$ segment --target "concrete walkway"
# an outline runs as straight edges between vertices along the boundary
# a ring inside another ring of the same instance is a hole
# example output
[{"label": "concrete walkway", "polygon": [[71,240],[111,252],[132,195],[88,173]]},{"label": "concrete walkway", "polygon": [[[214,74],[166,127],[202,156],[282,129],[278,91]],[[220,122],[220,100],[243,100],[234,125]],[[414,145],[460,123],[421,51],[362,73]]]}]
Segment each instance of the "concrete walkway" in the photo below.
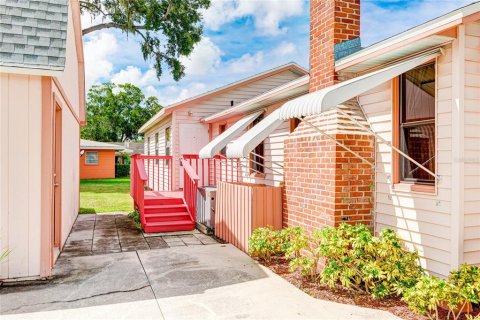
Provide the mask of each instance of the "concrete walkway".
[{"label": "concrete walkway", "polygon": [[54,280],[38,285],[7,287],[0,289],[0,312],[3,319],[216,319],[398,319],[386,312],[314,299],[257,263],[231,245],[214,244],[207,246],[185,246],[172,248],[76,257],[62,257],[56,267]]}]

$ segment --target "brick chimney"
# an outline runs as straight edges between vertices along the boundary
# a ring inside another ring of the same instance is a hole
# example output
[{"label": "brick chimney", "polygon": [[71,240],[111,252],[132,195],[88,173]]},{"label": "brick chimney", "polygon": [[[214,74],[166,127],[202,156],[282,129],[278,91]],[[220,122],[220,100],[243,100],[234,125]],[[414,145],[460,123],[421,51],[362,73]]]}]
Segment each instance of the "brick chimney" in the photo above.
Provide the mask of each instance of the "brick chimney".
[{"label": "brick chimney", "polygon": [[334,70],[334,46],[339,43],[360,37],[360,0],[310,0],[310,7],[310,93],[331,85],[335,83],[336,77]]},{"label": "brick chimney", "polygon": [[[342,222],[353,223],[362,223],[372,226],[373,190],[374,177],[372,168],[331,140],[321,135],[302,122],[289,136],[284,143],[284,164],[285,184],[283,202],[284,213],[283,218],[284,226],[304,226],[310,231],[326,226],[335,226]],[[360,0],[310,0],[310,93],[335,84],[338,80],[334,69],[335,59],[334,46],[342,42],[360,37]],[[371,136],[345,124],[338,112],[333,110],[319,116],[311,116],[306,119],[328,133],[338,141],[359,152],[374,163],[374,141]],[[347,103],[355,109],[357,106],[355,100]]]}]

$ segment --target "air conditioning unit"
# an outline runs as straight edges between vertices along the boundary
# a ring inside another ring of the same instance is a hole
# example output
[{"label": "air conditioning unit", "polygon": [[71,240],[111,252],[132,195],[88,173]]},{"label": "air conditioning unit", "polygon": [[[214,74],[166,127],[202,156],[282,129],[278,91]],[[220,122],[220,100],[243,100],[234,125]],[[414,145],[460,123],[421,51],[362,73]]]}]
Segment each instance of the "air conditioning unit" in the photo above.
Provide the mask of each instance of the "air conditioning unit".
[{"label": "air conditioning unit", "polygon": [[208,186],[198,188],[197,198],[196,215],[197,228],[204,233],[208,233],[213,232],[215,224],[215,211],[216,191],[216,187]]}]

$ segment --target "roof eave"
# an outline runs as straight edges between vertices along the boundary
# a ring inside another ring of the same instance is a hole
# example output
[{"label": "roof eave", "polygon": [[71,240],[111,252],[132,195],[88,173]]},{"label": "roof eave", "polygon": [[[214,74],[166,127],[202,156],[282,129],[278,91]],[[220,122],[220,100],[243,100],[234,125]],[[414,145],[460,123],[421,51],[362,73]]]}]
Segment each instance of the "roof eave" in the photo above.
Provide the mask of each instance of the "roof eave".
[{"label": "roof eave", "polygon": [[[278,90],[278,88],[275,88],[270,91],[246,101],[233,108],[228,109],[204,118],[200,121],[207,123],[210,123],[230,118],[239,115],[255,111],[256,110],[283,100],[287,100],[298,95],[298,90],[303,87],[308,91],[309,78],[304,76],[304,79],[300,78],[291,82],[295,82],[289,86],[285,86],[282,90]],[[271,100],[275,97],[282,94],[287,95],[280,98]],[[257,106],[252,110],[247,108]],[[293,92],[290,95],[289,92]]]},{"label": "roof eave", "polygon": [[354,53],[335,62],[335,71],[340,72],[345,70],[354,65],[365,61],[418,41],[427,37],[447,32],[451,29],[463,23],[475,20],[475,18],[480,18],[480,1],[435,19],[416,27],[379,42],[371,46]]},{"label": "roof eave", "polygon": [[0,65],[0,73],[4,73],[17,74],[26,75],[47,76],[54,77],[62,75],[64,71],[61,69],[57,70],[53,69],[47,69],[31,67],[9,66]]},{"label": "roof eave", "polygon": [[[164,108],[166,114],[178,109],[184,108],[217,95],[249,83],[268,77],[274,74],[289,70],[296,73],[305,75],[309,72],[296,63],[291,61],[290,63],[277,67],[241,80],[234,82],[218,88],[179,102],[175,103]],[[139,133],[144,133],[153,126],[163,119],[163,115],[157,114],[148,121],[139,129]]]}]

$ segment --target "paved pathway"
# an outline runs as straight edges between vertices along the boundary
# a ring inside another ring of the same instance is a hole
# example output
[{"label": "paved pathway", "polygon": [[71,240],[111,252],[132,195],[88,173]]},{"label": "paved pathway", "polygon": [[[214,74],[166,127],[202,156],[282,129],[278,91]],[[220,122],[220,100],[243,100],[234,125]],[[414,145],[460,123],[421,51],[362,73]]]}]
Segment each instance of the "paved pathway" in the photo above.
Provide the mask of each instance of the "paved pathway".
[{"label": "paved pathway", "polygon": [[154,234],[145,235],[137,229],[134,222],[125,214],[120,214],[85,214],[79,215],[75,223],[63,249],[62,256],[67,257],[93,255],[141,250],[158,249],[180,246],[188,246],[217,243],[214,239],[197,231],[191,232],[185,232]]},{"label": "paved pathway", "polygon": [[[66,250],[57,261],[52,279],[41,283],[0,288],[0,316],[1,320],[18,319],[153,319],[161,320],[186,319],[399,319],[386,312],[314,299],[259,264],[231,245],[219,244],[201,245],[197,242],[214,243],[210,238],[196,233],[188,235],[156,235],[157,242],[164,241],[160,249],[154,249],[150,238],[131,232],[132,237],[124,236],[132,230],[125,219],[116,216],[112,218],[96,217],[90,218],[81,216],[69,239],[70,250]],[[98,232],[104,236],[95,237],[96,230],[117,229],[117,233],[104,231]],[[172,246],[168,249],[165,244]]]}]

